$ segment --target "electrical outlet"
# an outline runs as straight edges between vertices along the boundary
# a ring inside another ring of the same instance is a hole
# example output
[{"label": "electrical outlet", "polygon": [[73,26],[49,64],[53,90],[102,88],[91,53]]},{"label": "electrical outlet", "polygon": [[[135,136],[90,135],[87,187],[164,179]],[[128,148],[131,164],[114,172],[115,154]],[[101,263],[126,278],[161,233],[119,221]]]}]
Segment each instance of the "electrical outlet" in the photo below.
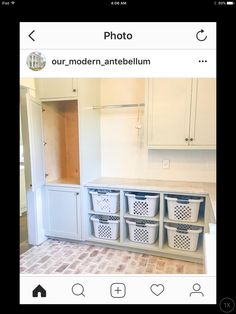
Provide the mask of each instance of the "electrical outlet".
[{"label": "electrical outlet", "polygon": [[162,160],[162,168],[165,169],[169,169],[170,167],[170,161],[168,160]]}]

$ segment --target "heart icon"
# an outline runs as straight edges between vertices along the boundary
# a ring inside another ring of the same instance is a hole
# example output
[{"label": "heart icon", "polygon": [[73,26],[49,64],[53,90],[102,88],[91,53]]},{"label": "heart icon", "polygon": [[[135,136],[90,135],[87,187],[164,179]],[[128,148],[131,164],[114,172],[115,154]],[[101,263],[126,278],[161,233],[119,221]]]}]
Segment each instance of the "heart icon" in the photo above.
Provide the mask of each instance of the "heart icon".
[{"label": "heart icon", "polygon": [[165,289],[164,286],[165,285],[160,284],[156,285],[158,284],[152,284],[150,287],[151,292],[157,296],[158,296],[163,293],[164,289]]}]

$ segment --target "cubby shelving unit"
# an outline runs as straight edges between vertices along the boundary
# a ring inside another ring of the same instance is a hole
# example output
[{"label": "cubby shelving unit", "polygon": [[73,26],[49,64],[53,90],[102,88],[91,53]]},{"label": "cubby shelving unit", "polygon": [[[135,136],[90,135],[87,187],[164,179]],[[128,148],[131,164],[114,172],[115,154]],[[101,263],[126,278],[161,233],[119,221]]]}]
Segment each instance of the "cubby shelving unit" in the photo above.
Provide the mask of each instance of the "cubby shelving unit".
[{"label": "cubby shelving unit", "polygon": [[[89,241],[102,244],[102,245],[120,248],[125,248],[132,251],[145,252],[150,254],[201,263],[203,262],[203,233],[206,232],[207,220],[207,196],[203,194],[185,193],[172,193],[176,195],[187,196],[200,196],[205,200],[200,204],[199,216],[197,222],[180,221],[176,221],[168,219],[167,210],[167,203],[165,199],[165,195],[170,195],[172,191],[147,190],[144,188],[136,189],[132,189],[128,186],[117,189],[120,194],[120,211],[114,214],[93,212],[92,207],[92,199],[88,203],[87,214],[89,222],[89,226],[86,238],[87,241]],[[193,252],[186,250],[174,249],[168,246],[167,231],[163,225],[168,222],[174,224],[184,224],[202,227],[203,232],[200,234],[198,242],[197,250]],[[128,201],[125,195],[128,192],[138,192],[155,193],[159,195],[159,209],[157,214],[153,217],[130,215],[128,208]],[[99,239],[94,236],[92,223],[89,218],[92,214],[107,215],[113,215],[120,218],[120,235],[119,239],[115,240]],[[129,218],[133,218],[139,220],[158,222],[158,235],[156,241],[152,244],[134,242],[129,239],[129,234],[128,225],[125,220]],[[111,189],[109,186],[95,186],[88,184],[86,186],[88,194],[90,189]],[[112,189],[114,189],[113,185]]]},{"label": "cubby shelving unit", "polygon": [[87,213],[89,214],[98,215],[102,215],[106,216],[110,215],[108,216],[120,217],[120,216],[119,212],[110,214],[111,213],[97,212],[96,212],[92,210]]},{"label": "cubby shelving unit", "polygon": [[139,216],[135,216],[127,213],[122,217],[127,218],[133,218],[137,219],[151,221],[149,220],[154,221],[159,221],[159,216],[158,214],[153,217]]},{"label": "cubby shelving unit", "polygon": [[[112,239],[98,238],[94,236],[94,231],[93,222],[91,221],[91,217],[92,215],[107,216],[119,217],[120,219],[120,207],[117,212],[113,213],[109,213],[97,211],[94,211],[92,197],[89,191],[93,190],[95,189],[88,189],[87,191],[89,195],[88,196],[88,212],[87,210],[88,215],[87,219],[88,231],[87,238],[90,242],[91,241],[98,243],[101,243],[113,245],[120,245],[120,235],[118,239]],[[119,192],[121,191],[117,190],[111,189],[114,191]],[[120,195],[119,197],[119,207],[120,205]]]}]

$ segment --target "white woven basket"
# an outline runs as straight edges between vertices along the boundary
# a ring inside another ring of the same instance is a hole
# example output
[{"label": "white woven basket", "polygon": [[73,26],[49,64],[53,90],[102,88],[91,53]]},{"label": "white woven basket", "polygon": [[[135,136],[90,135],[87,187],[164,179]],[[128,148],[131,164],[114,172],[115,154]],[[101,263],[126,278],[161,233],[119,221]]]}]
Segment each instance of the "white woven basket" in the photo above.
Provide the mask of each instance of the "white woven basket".
[{"label": "white woven basket", "polygon": [[94,233],[95,237],[105,239],[110,239],[110,240],[119,238],[119,231],[120,221],[119,217],[110,216],[96,215],[92,215],[91,218],[92,222],[93,220]]},{"label": "white woven basket", "polygon": [[124,195],[128,197],[128,202],[129,212],[131,215],[140,216],[153,217],[156,215],[159,208],[159,204],[158,199],[159,199],[159,195],[153,195],[137,193],[127,193]]},{"label": "white woven basket", "polygon": [[127,219],[126,221],[128,225],[129,229],[129,237],[131,241],[136,242],[148,244],[151,244],[155,242],[157,238],[158,232],[158,227],[159,223],[154,221],[149,221],[134,219]]},{"label": "white woven basket", "polygon": [[116,213],[119,209],[119,195],[120,193],[116,191],[98,190],[91,190],[88,192],[92,195],[93,209],[95,212],[108,213]]},{"label": "white woven basket", "polygon": [[195,222],[198,220],[198,216],[200,207],[200,203],[203,202],[203,198],[198,197],[194,198],[189,197],[189,198],[178,196],[165,196],[166,201],[167,199],[168,217],[170,220],[181,221]]},{"label": "white woven basket", "polygon": [[199,235],[202,231],[202,228],[200,227],[190,225],[176,224],[178,225],[165,224],[165,228],[167,229],[168,243],[169,247],[176,249],[190,251],[196,251],[198,243]]}]

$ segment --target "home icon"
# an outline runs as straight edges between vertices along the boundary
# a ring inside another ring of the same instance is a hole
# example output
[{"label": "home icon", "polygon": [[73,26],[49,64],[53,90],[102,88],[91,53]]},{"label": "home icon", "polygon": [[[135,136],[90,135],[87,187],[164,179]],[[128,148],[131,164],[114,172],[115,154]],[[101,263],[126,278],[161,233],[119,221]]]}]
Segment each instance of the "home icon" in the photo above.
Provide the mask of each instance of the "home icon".
[{"label": "home icon", "polygon": [[40,293],[41,298],[42,297],[46,297],[46,290],[40,285],[38,285],[32,292],[32,296],[34,297],[38,297]]}]

